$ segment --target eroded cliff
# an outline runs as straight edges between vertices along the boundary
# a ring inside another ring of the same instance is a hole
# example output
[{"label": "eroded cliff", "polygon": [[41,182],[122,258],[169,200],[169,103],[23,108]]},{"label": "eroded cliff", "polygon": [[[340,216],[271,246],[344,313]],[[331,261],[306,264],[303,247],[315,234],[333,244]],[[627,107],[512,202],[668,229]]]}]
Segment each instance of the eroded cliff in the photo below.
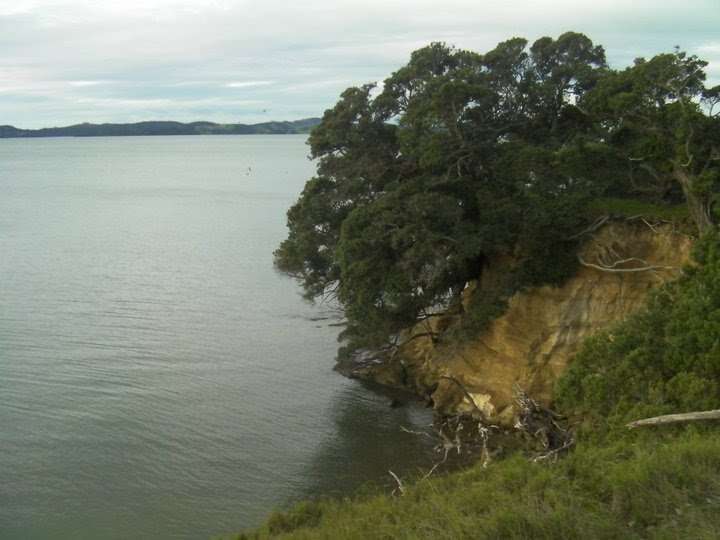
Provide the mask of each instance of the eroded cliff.
[{"label": "eroded cliff", "polygon": [[[640,308],[653,288],[678,276],[690,256],[692,238],[677,231],[672,224],[653,225],[641,219],[609,222],[589,235],[579,251],[580,267],[576,275],[558,287],[545,286],[516,293],[509,301],[507,310],[476,337],[459,343],[449,343],[445,339],[436,344],[428,337],[419,337],[408,341],[393,354],[354,369],[353,375],[393,386],[404,386],[428,397],[440,412],[482,412],[486,419],[507,424],[513,421],[514,390],[519,387],[538,401],[546,404],[551,401],[553,385],[585,338],[623,319]],[[465,294],[481,294],[495,277],[503,272],[503,265],[499,263],[485,270],[481,282],[468,287]],[[437,318],[433,325],[453,324]]]}]

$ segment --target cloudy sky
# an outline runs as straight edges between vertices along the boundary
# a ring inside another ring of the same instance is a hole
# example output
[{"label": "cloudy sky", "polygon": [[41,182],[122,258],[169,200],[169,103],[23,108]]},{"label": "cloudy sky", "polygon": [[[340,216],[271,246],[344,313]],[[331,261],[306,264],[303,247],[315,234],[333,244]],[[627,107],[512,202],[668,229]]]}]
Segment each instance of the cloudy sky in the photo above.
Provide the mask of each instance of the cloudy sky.
[{"label": "cloudy sky", "polygon": [[567,30],[581,31],[605,47],[612,66],[627,66],[633,58],[671,50],[675,44],[712,62],[707,71],[712,84],[720,84],[720,0],[689,0],[682,2],[651,0],[207,0],[0,0],[0,123],[32,128],[90,122],[127,122],[152,119],[209,120],[224,122],[255,122],[319,116],[347,86],[381,80],[406,62],[411,51],[435,40],[482,52],[509,37],[522,36],[532,40],[544,35],[556,36]]}]

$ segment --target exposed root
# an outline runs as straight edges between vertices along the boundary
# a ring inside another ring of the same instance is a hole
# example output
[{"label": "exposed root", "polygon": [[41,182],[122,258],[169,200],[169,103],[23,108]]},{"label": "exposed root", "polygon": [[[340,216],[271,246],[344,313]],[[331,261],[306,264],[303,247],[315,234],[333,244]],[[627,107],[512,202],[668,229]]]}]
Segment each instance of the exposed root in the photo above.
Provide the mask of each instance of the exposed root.
[{"label": "exposed root", "polygon": [[[617,273],[626,273],[652,271],[663,270],[678,270],[677,267],[671,266],[651,265],[642,259],[632,257],[618,260],[604,265],[599,259],[597,264],[587,262],[578,254],[578,260],[582,266],[599,270],[604,272]],[[642,266],[635,266],[627,268],[618,268],[618,266],[632,262],[638,262]]]},{"label": "exposed root", "polygon": [[[598,245],[600,251],[596,256],[596,260],[591,262],[584,259],[581,255],[577,256],[579,262],[582,266],[610,273],[631,273],[666,270],[680,270],[676,266],[654,265],[643,259],[638,257],[622,255],[616,251],[612,245]],[[624,218],[625,222],[639,222],[645,225],[655,234],[659,234],[657,227],[663,224],[671,224],[675,233],[675,222],[659,219],[651,221],[641,214]],[[570,238],[577,238],[587,234],[591,235],[612,218],[606,215],[598,219],[590,227]]]}]

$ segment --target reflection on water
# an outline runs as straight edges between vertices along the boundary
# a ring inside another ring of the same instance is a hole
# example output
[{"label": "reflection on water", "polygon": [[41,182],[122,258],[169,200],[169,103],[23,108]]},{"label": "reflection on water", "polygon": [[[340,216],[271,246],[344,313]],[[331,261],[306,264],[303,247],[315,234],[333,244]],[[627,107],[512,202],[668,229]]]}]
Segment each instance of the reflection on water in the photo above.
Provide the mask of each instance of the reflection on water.
[{"label": "reflection on water", "polygon": [[408,474],[413,475],[419,471],[426,471],[431,467],[433,440],[400,430],[400,425],[415,431],[429,428],[432,418],[431,412],[416,401],[408,401],[402,406],[391,409],[389,397],[360,386],[365,393],[359,396],[357,388],[348,388],[334,398],[330,418],[335,428],[335,436],[323,442],[317,451],[307,472],[308,478],[304,493],[311,497],[328,494],[335,495],[345,495],[370,482],[382,486],[395,486],[387,470],[393,471],[403,477]]}]

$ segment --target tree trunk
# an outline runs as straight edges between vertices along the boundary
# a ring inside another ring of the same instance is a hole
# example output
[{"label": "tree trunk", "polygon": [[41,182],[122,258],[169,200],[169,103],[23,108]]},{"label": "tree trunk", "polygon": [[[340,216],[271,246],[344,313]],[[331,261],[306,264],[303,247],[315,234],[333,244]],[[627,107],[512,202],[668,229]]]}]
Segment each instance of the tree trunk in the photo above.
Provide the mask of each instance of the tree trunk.
[{"label": "tree trunk", "polygon": [[714,224],[710,215],[710,205],[707,198],[695,192],[693,188],[693,179],[686,169],[678,164],[674,164],[673,176],[681,186],[686,200],[690,216],[696,225],[700,236],[713,228]]}]

